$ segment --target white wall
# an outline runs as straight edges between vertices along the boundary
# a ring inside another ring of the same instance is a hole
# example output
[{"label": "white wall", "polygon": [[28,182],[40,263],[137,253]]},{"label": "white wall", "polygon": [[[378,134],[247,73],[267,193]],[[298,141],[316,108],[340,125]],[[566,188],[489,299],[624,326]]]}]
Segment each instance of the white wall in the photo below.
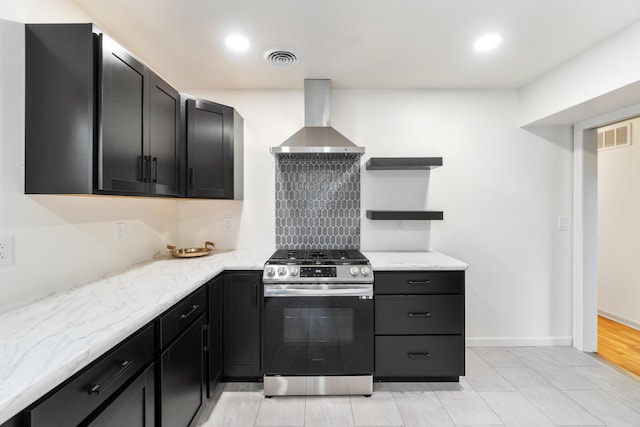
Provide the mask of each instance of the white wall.
[{"label": "white wall", "polygon": [[[567,129],[547,129],[542,137],[518,128],[518,95],[516,91],[465,91],[339,90],[333,92],[333,125],[367,150],[363,163],[371,156],[443,156],[445,165],[430,172],[362,172],[362,249],[433,249],[450,254],[471,264],[467,274],[467,334],[472,344],[529,344],[568,343],[571,335],[571,270],[570,233],[556,231],[557,215],[571,216],[571,138]],[[274,248],[274,160],[267,148],[280,143],[303,125],[303,91],[189,91],[203,97],[236,107],[245,119],[245,201],[179,201],[148,199],[44,196],[23,196],[23,100],[19,64],[2,61],[0,80],[2,96],[0,116],[5,120],[0,135],[2,175],[0,227],[16,236],[16,266],[0,267],[0,306],[83,282],[137,260],[151,258],[166,242],[178,240],[182,247],[213,239],[220,248]],[[71,1],[32,1],[27,7],[19,0],[0,3],[0,17],[28,21],[85,20]],[[444,210],[445,220],[430,222],[372,222],[363,217],[367,208],[398,208]],[[115,224],[126,220],[129,247],[115,244]],[[223,231],[222,218],[232,217],[232,231]],[[39,8],[51,9],[41,16]]]},{"label": "white wall", "polygon": [[637,22],[604,41],[522,87],[520,91],[520,107],[519,124],[524,125],[536,123],[559,124],[574,123],[637,103],[640,96],[640,55],[636,54],[640,40],[640,22]]},{"label": "white wall", "polygon": [[[557,215],[571,216],[572,136],[570,127],[537,129],[538,136],[517,127],[517,91],[357,90],[333,90],[332,121],[334,127],[367,150],[362,160],[362,250],[438,250],[468,262],[467,283],[467,333],[471,344],[528,344],[571,343],[571,232],[557,232]],[[303,125],[303,91],[221,91],[191,90],[191,94],[235,106],[245,120],[245,203],[217,201],[180,202],[180,241],[196,236],[195,242],[208,238],[241,248],[274,248],[274,179],[275,161],[268,148],[279,144]],[[442,156],[444,165],[429,172],[365,171],[364,164],[370,156]],[[443,210],[445,220],[429,222],[370,221],[364,217],[364,210],[394,208]],[[222,230],[222,216],[231,216],[237,229],[226,235]]]},{"label": "white wall", "polygon": [[[14,237],[14,265],[0,266],[0,311],[57,291],[65,290],[72,286],[94,280],[105,274],[153,257],[168,242],[177,242],[177,202],[173,200],[131,198],[67,196],[25,196],[24,191],[24,29],[22,24],[1,20],[6,17],[28,21],[44,20],[59,21],[70,20],[91,21],[69,1],[38,1],[24,2],[3,0],[0,5],[0,232]],[[125,242],[118,244],[115,237],[116,222],[124,222],[126,229]]]},{"label": "white wall", "polygon": [[638,185],[640,177],[640,118],[632,119],[632,145],[617,148],[598,151],[598,310],[606,316],[640,329],[640,271],[637,267],[637,261],[640,250],[640,193]]}]

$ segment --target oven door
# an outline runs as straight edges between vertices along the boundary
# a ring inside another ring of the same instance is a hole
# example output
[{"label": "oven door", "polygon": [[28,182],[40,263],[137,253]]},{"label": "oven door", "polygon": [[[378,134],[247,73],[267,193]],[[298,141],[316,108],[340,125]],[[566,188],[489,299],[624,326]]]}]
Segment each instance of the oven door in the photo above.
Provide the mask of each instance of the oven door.
[{"label": "oven door", "polygon": [[265,285],[264,326],[264,359],[265,375],[350,375],[373,374],[373,341],[374,337],[373,322],[373,284],[322,284],[316,285],[304,284],[292,285]]}]

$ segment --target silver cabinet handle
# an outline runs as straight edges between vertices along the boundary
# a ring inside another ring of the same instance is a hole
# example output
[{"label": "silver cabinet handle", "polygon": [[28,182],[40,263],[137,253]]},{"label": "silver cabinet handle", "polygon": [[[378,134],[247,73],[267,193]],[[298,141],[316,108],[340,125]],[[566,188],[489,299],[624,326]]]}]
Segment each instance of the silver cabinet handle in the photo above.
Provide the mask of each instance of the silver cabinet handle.
[{"label": "silver cabinet handle", "polygon": [[187,319],[190,316],[201,306],[197,305],[193,305],[192,309],[187,313],[181,315],[180,318],[183,320]]},{"label": "silver cabinet handle", "polygon": [[409,312],[408,315],[408,317],[414,318],[415,317],[431,317],[431,314],[428,312]]},{"label": "silver cabinet handle", "polygon": [[429,284],[431,283],[430,280],[408,280],[407,283],[411,285],[418,284]]},{"label": "silver cabinet handle", "polygon": [[408,358],[411,359],[421,358],[425,359],[429,357],[430,357],[430,353],[426,352],[411,352],[407,353]]},{"label": "silver cabinet handle", "polygon": [[124,360],[118,364],[119,370],[115,373],[113,377],[112,377],[102,385],[98,384],[98,383],[91,385],[88,391],[88,394],[100,394],[100,392],[105,390],[127,371],[134,364],[133,360]]}]

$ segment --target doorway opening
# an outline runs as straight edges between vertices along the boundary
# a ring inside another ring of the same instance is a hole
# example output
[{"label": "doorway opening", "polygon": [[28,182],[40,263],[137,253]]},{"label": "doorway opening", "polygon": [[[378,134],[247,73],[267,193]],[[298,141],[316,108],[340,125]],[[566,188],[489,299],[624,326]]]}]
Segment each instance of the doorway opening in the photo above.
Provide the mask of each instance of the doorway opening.
[{"label": "doorway opening", "polygon": [[637,268],[637,257],[640,252],[640,191],[638,184],[640,180],[640,116],[598,128],[597,133],[597,313],[597,336],[598,340],[597,351],[600,356],[619,367],[640,376],[640,272]]}]

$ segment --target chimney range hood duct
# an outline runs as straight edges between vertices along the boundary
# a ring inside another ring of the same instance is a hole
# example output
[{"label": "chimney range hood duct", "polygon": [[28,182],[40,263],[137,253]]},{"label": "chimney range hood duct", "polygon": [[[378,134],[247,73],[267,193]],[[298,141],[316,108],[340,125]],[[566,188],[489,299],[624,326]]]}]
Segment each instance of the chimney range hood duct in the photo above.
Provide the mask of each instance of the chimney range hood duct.
[{"label": "chimney range hood duct", "polygon": [[343,135],[332,127],[329,122],[330,116],[331,80],[327,79],[305,79],[304,84],[305,118],[305,126],[286,140],[280,146],[270,148],[270,152],[281,158],[304,159],[312,158],[335,159],[352,159],[359,158],[365,151],[364,147],[357,146]]}]

